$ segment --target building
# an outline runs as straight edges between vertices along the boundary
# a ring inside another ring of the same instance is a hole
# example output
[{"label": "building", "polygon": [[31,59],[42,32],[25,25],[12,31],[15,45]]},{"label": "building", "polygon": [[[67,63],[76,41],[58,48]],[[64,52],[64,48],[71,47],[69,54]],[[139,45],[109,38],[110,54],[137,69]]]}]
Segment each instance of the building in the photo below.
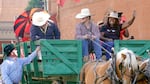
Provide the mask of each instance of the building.
[{"label": "building", "polygon": [[[11,40],[16,40],[13,28],[14,22],[17,17],[18,16],[23,12],[27,5],[29,0],[0,0],[0,45],[3,43],[10,43]],[[1,46],[0,49],[0,53],[2,52],[1,50]]]},{"label": "building", "polygon": [[[117,11],[122,11],[127,18],[128,21],[131,18],[133,10],[136,10],[137,13],[135,21],[129,28],[130,36],[134,36],[136,40],[148,40],[150,39],[149,30],[150,32],[150,27],[149,23],[150,17],[149,18],[150,11],[147,10],[150,8],[150,1],[148,0],[143,0],[145,1],[139,0],[80,0],[80,2],[75,2],[75,0],[65,0],[64,6],[62,7],[58,6],[57,4],[57,0],[42,0],[46,2],[46,7],[50,14],[56,14],[57,16],[57,23],[60,29],[61,33],[61,39],[74,39],[75,31],[75,26],[78,21],[75,19],[75,15],[80,12],[81,9],[84,8],[89,8],[94,16],[92,16],[93,21],[98,22],[98,21],[103,19],[105,13],[109,10],[113,9]],[[27,5],[29,0],[0,0],[0,41],[6,41],[15,40],[15,36],[13,30],[13,25],[15,20],[17,16],[23,12]]]},{"label": "building", "polygon": [[50,12],[57,13],[58,16],[57,17],[58,21],[57,21],[59,25],[61,31],[62,39],[74,39],[75,31],[75,26],[77,22],[77,19],[75,19],[75,15],[80,12],[80,9],[85,8],[89,8],[94,16],[91,18],[96,22],[103,19],[104,15],[107,11],[112,9],[118,11],[122,11],[127,18],[128,21],[131,17],[134,9],[135,11],[136,9],[136,18],[134,22],[129,28],[130,36],[134,36],[136,40],[149,40],[150,38],[149,32],[150,30],[150,26],[149,22],[150,18],[150,11],[147,9],[150,9],[150,0],[114,0],[80,0],[80,2],[76,3],[75,0],[65,0],[65,3],[63,7],[58,7],[56,3],[56,0],[48,0],[49,2],[49,7],[48,7]]}]

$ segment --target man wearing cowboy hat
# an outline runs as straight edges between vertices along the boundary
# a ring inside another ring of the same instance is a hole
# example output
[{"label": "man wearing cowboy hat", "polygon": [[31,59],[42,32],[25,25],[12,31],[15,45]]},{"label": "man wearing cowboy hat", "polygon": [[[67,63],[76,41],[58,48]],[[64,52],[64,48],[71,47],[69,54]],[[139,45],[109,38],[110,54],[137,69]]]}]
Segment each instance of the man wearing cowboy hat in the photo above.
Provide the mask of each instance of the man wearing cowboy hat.
[{"label": "man wearing cowboy hat", "polygon": [[[76,39],[81,40],[82,40],[82,45],[83,57],[83,61],[85,62],[89,60],[89,52],[90,48],[87,46],[93,47],[94,49],[94,50],[96,57],[97,60],[100,60],[101,58],[102,53],[101,50],[99,38],[100,38],[100,33],[98,29],[98,26],[91,21],[91,14],[89,9],[88,8],[84,8],[80,10],[82,11],[76,15],[76,18],[81,20],[81,21],[78,25],[77,23],[76,30],[76,36],[75,34]],[[93,46],[90,46],[91,45]]]},{"label": "man wearing cowboy hat", "polygon": [[50,15],[46,12],[41,11],[39,12],[35,12],[32,17],[32,25],[30,31],[31,40],[36,41],[34,40],[45,39],[60,39],[60,32],[57,26],[53,21],[49,19],[50,17]]},{"label": "man wearing cowboy hat", "polygon": [[5,46],[4,49],[4,56],[6,56],[6,58],[1,65],[1,70],[2,82],[5,84],[19,84],[20,81],[22,77],[23,70],[23,66],[30,63],[36,56],[40,49],[39,45],[35,50],[35,51],[31,53],[28,57],[24,58],[18,58],[17,50],[16,50],[14,45],[13,44],[9,44]]},{"label": "man wearing cowboy hat", "polygon": [[[119,40],[120,38],[120,31],[127,28],[134,22],[135,18],[135,11],[133,12],[133,16],[131,20],[127,21],[122,24],[119,23],[119,21],[118,12],[114,11],[110,12],[110,14],[108,15],[108,19],[106,24],[102,26],[101,31],[100,29],[101,34],[100,32],[101,36],[101,39],[105,42],[101,45],[104,45],[102,46],[108,50],[106,51],[109,51],[110,53],[113,51],[111,50],[113,46],[114,48],[114,40]],[[106,60],[110,60],[108,59],[111,58],[110,54],[107,52],[106,53]]]}]

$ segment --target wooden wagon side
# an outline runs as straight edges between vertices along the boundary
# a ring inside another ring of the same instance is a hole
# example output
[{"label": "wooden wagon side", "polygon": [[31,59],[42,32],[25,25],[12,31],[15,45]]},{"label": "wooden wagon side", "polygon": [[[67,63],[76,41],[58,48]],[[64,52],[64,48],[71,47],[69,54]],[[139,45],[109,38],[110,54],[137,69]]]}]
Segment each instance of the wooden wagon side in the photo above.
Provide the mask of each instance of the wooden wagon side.
[{"label": "wooden wagon side", "polygon": [[51,84],[54,80],[56,84],[58,83],[58,84],[62,82],[66,84],[78,84],[79,80],[79,76],[80,70],[82,66],[82,48],[81,41],[77,40],[38,40],[40,41],[32,42],[28,42],[20,43],[18,49],[20,51],[21,47],[24,51],[25,56],[26,56],[32,52],[36,47],[38,45],[42,46],[41,47],[41,50],[42,60],[39,60],[37,56],[35,59],[32,62],[32,63],[24,67],[24,71],[23,75],[22,84]]},{"label": "wooden wagon side", "polygon": [[146,59],[150,57],[148,53],[149,53],[150,49],[150,40],[115,40],[114,44],[115,42],[114,46],[116,54],[121,48],[127,48],[131,50],[137,55],[143,58],[144,59]]}]

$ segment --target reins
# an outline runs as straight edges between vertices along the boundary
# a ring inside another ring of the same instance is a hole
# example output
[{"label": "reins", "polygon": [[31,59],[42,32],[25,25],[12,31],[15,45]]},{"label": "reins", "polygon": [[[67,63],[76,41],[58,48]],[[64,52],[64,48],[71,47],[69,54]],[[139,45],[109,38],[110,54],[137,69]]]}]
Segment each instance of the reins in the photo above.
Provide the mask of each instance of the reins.
[{"label": "reins", "polygon": [[[100,43],[95,42],[93,39],[89,39],[98,46],[100,47],[105,51],[111,56],[112,53],[110,52],[102,46],[101,47]],[[100,40],[99,40],[100,42],[102,41]],[[104,43],[104,42],[103,41],[103,43]],[[105,44],[106,44],[106,43],[105,42]],[[107,45],[108,45],[108,44],[107,43]]]},{"label": "reins", "polygon": [[[94,72],[96,76],[95,83],[95,84],[99,84],[107,78],[110,77],[110,78],[112,81],[111,80],[112,84],[121,83],[122,83],[122,79],[121,81],[117,76],[116,71],[116,60],[115,56],[112,57],[114,57],[111,62],[110,66],[107,70],[105,74],[102,76],[98,76],[97,71],[96,73],[96,68],[98,64],[97,62],[94,67]],[[99,81],[97,80],[102,79]]]}]

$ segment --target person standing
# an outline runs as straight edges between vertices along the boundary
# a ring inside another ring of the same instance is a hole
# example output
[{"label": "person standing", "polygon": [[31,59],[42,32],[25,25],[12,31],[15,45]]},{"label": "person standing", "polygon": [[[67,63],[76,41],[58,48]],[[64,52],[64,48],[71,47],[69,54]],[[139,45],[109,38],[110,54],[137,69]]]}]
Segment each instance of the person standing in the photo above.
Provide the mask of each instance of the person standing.
[{"label": "person standing", "polygon": [[5,84],[19,84],[20,81],[22,77],[23,71],[23,66],[27,64],[31,63],[32,60],[36,57],[38,52],[39,52],[40,48],[39,46],[28,56],[24,58],[18,58],[17,50],[16,49],[14,45],[13,44],[9,44],[5,46],[4,49],[4,55],[6,58],[1,65],[1,70],[2,82]]},{"label": "person standing", "polygon": [[60,33],[59,29],[55,23],[51,20],[50,19],[49,20],[50,16],[47,12],[39,11],[41,12],[35,12],[32,17],[32,25],[30,31],[30,36],[32,41],[33,41],[41,39],[60,39]]},{"label": "person standing", "polygon": [[[83,57],[83,61],[86,62],[89,60],[89,46],[91,47],[93,47],[95,55],[96,55],[96,60],[101,60],[102,53],[100,45],[100,39],[99,41],[100,35],[100,33],[97,25],[92,22],[91,18],[91,14],[89,9],[88,8],[84,8],[80,10],[82,11],[76,15],[76,18],[81,20],[76,26],[76,31],[75,38],[79,40],[82,40],[82,45]],[[92,43],[92,46],[91,45]]]},{"label": "person standing", "polygon": [[[47,12],[43,11],[39,11],[41,12],[35,12],[32,17],[32,25],[30,31],[30,36],[32,41],[34,41],[42,39],[60,39],[60,33],[59,29],[55,23],[51,20],[50,19],[49,20],[50,16]],[[40,52],[38,55],[39,60],[42,60],[42,57]]]}]

